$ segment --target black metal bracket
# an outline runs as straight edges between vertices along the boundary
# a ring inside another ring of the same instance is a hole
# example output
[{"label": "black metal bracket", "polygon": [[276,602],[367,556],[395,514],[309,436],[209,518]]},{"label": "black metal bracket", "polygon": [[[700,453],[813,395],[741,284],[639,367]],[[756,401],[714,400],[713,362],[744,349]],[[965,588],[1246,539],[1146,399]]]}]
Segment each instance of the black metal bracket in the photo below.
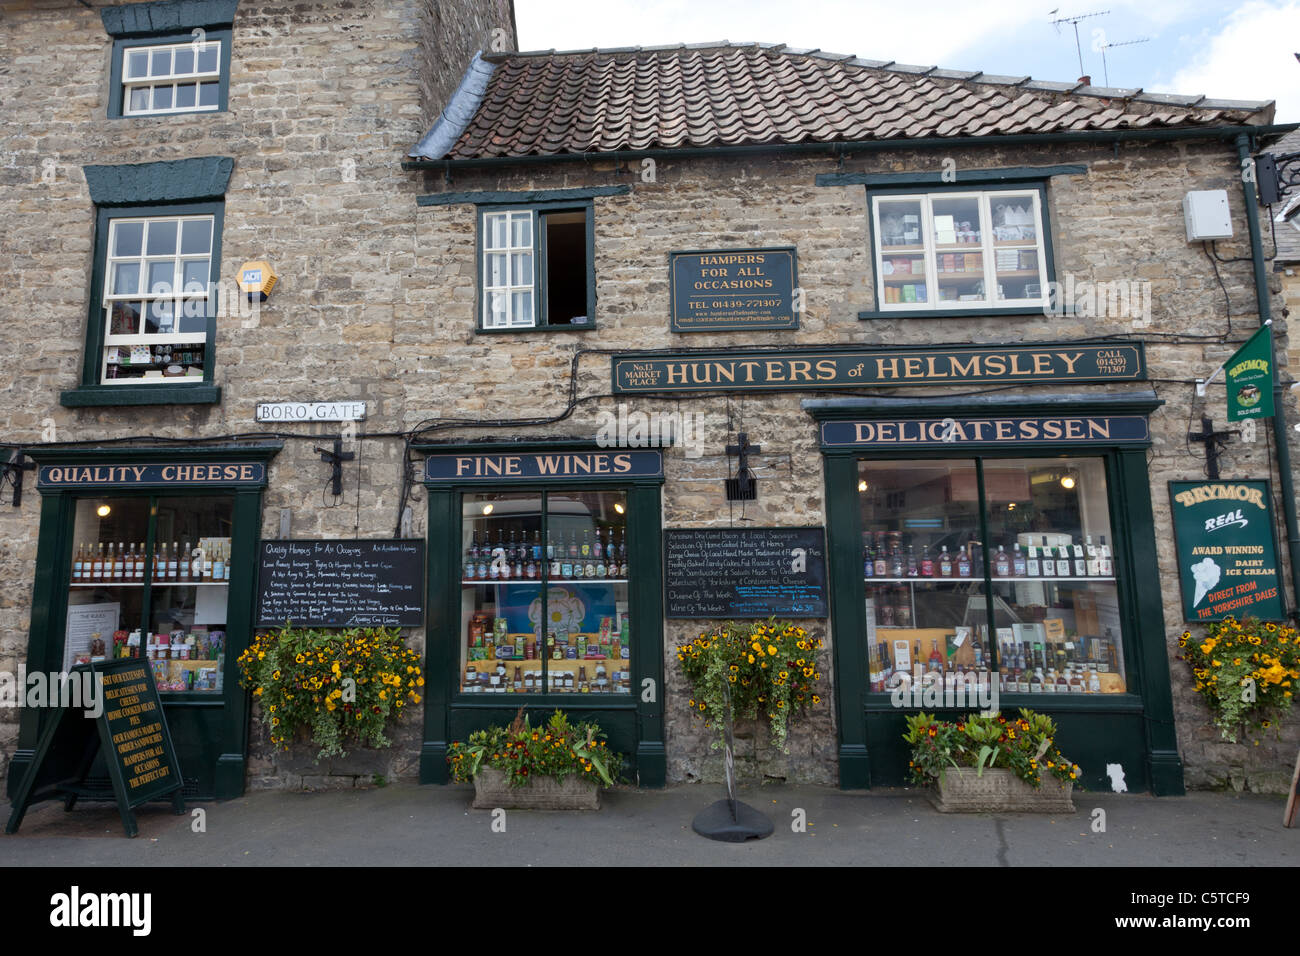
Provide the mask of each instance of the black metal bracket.
[{"label": "black metal bracket", "polygon": [[1256,171],[1259,200],[1262,205],[1271,205],[1279,202],[1288,188],[1300,185],[1300,151],[1280,154],[1263,153],[1256,157]]},{"label": "black metal bracket", "polygon": [[1202,432],[1190,432],[1187,436],[1188,440],[1204,444],[1206,448],[1206,468],[1208,479],[1217,480],[1220,476],[1218,461],[1219,453],[1226,447],[1228,438],[1235,434],[1233,431],[1217,431],[1213,430],[1211,419],[1205,416],[1201,416]]},{"label": "black metal bracket", "polygon": [[317,447],[314,450],[320,453],[321,460],[331,465],[332,494],[337,497],[342,495],[342,462],[351,461],[356,457],[354,452],[343,452],[341,439],[335,439],[333,443],[333,451]]},{"label": "black metal bracket", "polygon": [[729,456],[734,455],[738,456],[738,465],[736,476],[725,480],[727,501],[746,500],[754,500],[756,496],[756,479],[749,467],[749,454],[761,454],[762,450],[761,446],[749,444],[747,433],[741,432],[738,436],[738,444],[725,446],[725,451]]},{"label": "black metal bracket", "polygon": [[35,462],[28,462],[20,450],[15,449],[8,462],[0,462],[0,468],[4,468],[0,475],[0,486],[6,480],[12,482],[14,489],[12,501],[12,507],[21,507],[22,495],[24,480],[24,473],[33,470],[37,467]]}]

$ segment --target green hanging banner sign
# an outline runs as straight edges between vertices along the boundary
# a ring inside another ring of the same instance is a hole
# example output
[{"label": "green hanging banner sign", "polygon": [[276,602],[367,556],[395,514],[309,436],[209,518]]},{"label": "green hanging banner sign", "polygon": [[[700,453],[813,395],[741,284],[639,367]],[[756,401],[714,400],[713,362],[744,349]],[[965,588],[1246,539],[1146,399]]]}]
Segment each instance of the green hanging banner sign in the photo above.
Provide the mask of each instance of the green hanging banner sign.
[{"label": "green hanging banner sign", "polygon": [[1225,365],[1227,396],[1227,417],[1229,422],[1260,418],[1268,418],[1274,416],[1271,325],[1266,324],[1256,331],[1232,356]]}]

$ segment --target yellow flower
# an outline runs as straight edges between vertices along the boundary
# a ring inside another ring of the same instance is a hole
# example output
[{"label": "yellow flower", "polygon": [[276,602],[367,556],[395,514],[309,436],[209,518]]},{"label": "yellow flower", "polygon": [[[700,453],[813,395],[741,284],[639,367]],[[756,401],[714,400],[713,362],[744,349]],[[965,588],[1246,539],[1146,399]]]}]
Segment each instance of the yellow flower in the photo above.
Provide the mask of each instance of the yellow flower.
[{"label": "yellow flower", "polygon": [[813,695],[812,699],[814,704],[819,704],[821,699],[819,695]]},{"label": "yellow flower", "polygon": [[747,654],[748,663],[753,664],[755,661],[754,655],[750,654],[748,656]]},{"label": "yellow flower", "polygon": [[263,692],[263,688],[259,686],[254,689],[253,696],[261,696]]},{"label": "yellow flower", "polygon": [[770,645],[767,646],[767,652],[769,656],[775,656],[777,653],[777,647]]}]

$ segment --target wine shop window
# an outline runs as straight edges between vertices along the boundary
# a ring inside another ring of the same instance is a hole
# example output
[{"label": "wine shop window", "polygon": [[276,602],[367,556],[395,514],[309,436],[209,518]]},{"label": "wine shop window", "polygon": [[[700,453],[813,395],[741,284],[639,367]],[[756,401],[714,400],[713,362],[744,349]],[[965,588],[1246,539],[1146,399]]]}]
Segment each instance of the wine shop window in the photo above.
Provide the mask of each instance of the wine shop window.
[{"label": "wine shop window", "polygon": [[1036,188],[924,193],[878,193],[871,195],[871,231],[874,243],[877,308],[882,312],[911,312],[1009,309],[1040,310],[1048,301],[1051,259],[1043,209],[1045,192]]},{"label": "wine shop window", "polygon": [[480,211],[481,331],[588,329],[594,326],[593,234],[590,204],[579,208],[543,206],[520,209],[487,208]]}]

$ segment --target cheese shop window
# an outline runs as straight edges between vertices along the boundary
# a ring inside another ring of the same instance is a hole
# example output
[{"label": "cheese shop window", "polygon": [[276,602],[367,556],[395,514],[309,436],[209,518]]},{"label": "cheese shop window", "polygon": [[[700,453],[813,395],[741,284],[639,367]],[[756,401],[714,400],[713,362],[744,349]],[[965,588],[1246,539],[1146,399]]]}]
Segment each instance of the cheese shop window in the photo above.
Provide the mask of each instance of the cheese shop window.
[{"label": "cheese shop window", "polygon": [[471,493],[462,496],[461,651],[460,692],[468,694],[630,694],[631,635],[629,619],[629,544],[626,525],[627,501],[622,491]]},{"label": "cheese shop window", "polygon": [[870,691],[887,692],[900,685],[910,687],[933,674],[947,688],[1032,694],[1100,694],[1126,691],[1114,544],[1103,459],[1081,457],[1019,460],[993,459],[860,462],[858,488],[863,531],[862,554]]},{"label": "cheese shop window", "polygon": [[233,498],[221,497],[154,496],[88,497],[77,499],[63,666],[117,657],[143,657],[151,661],[159,691],[215,695],[223,690],[232,531]]}]

